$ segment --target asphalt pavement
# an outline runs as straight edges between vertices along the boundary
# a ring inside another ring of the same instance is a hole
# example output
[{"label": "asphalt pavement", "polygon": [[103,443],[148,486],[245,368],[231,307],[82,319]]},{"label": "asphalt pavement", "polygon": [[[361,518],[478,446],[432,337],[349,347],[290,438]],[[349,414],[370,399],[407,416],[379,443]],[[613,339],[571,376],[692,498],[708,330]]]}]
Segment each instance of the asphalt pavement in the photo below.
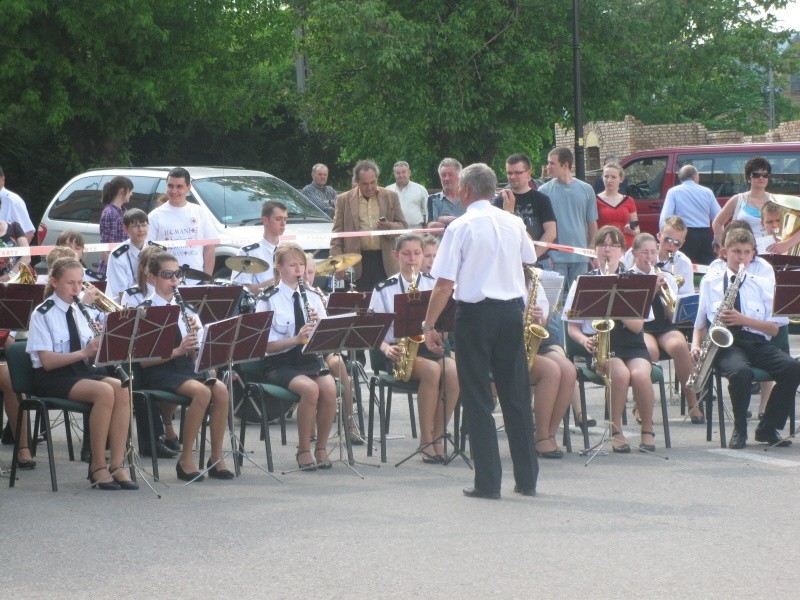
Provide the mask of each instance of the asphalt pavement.
[{"label": "asphalt pavement", "polygon": [[[716,425],[712,442],[705,440],[705,428],[681,418],[676,398],[670,407],[671,449],[665,449],[659,410],[655,427],[658,456],[603,454],[586,467],[579,432],[573,428],[574,452],[559,460],[542,460],[537,497],[522,497],[512,492],[511,464],[504,432],[498,432],[505,475],[501,501],[467,499],[460,490],[472,484],[472,472],[461,458],[446,466],[423,464],[418,456],[398,468],[393,464],[415,450],[406,401],[398,396],[393,406],[387,464],[365,456],[365,446],[355,448],[356,459],[380,466],[357,466],[363,479],[338,462],[332,470],[280,475],[295,464],[296,427],[290,421],[288,446],[281,446],[278,426],[271,427],[277,482],[246,461],[240,478],[230,482],[206,480],[186,487],[175,478],[174,460],[161,460],[160,500],[144,486],[137,492],[85,490],[86,465],[68,460],[62,427],[54,433],[59,492],[51,493],[44,445],[40,447],[35,471],[21,472],[14,490],[0,479],[0,512],[4,541],[0,572],[0,589],[19,598],[213,598],[381,598],[768,598],[796,596],[800,580],[795,563],[799,556],[800,445],[769,450],[752,440],[756,422],[750,424],[750,446],[742,451],[720,451]],[[248,426],[247,445],[253,461],[267,465],[256,425]],[[589,414],[602,418],[602,389],[589,388]],[[631,422],[623,429],[634,446],[638,443],[638,426]],[[1,447],[0,462],[10,466],[11,446]],[[600,439],[603,429],[591,429],[592,443]],[[750,405],[757,413],[758,395]]]}]

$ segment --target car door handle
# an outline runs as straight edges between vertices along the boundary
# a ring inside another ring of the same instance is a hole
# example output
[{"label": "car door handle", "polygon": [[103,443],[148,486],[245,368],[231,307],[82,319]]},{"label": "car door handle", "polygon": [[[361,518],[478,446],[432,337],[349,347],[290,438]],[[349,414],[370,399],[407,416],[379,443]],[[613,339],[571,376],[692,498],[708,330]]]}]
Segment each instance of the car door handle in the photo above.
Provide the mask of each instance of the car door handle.
[{"label": "car door handle", "polygon": [[650,209],[658,209],[662,208],[663,204],[661,203],[651,203],[649,206]]}]

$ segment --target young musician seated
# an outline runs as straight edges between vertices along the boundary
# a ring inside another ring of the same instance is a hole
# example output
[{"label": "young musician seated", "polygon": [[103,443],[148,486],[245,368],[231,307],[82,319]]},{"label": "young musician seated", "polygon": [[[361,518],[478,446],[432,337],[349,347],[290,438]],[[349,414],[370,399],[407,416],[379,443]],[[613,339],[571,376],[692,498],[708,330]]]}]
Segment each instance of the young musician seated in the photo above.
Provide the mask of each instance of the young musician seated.
[{"label": "young musician seated", "polygon": [[[8,418],[7,426],[12,435],[16,435],[16,427],[19,410],[19,402],[12,386],[7,363],[3,361],[0,365],[0,390],[3,394],[3,402]],[[28,428],[23,420],[23,426],[20,433],[20,439],[15,441],[18,451],[18,461],[17,468],[24,470],[35,469],[36,463],[33,459],[29,449]],[[10,331],[2,344],[5,349],[15,342],[15,331]],[[23,418],[28,419],[28,411],[24,411]]]},{"label": "young musician seated", "polygon": [[[324,357],[325,362],[331,373],[342,384],[342,396],[344,413],[346,417],[348,434],[352,445],[363,445],[365,442],[361,435],[358,424],[353,415],[353,383],[344,360],[339,355],[332,353]],[[306,268],[304,277],[307,287],[316,291],[322,300],[323,305],[327,310],[327,299],[323,291],[314,285],[316,266],[313,255],[306,253]]]},{"label": "young musician seated", "polygon": [[116,248],[109,256],[106,272],[107,280],[106,295],[118,303],[124,291],[135,284],[140,252],[146,247],[148,230],[148,216],[143,210],[134,208],[125,212],[122,219],[124,232],[128,235],[128,239]]},{"label": "young musician seated", "polygon": [[[658,274],[654,268],[658,255],[656,240],[651,234],[643,233],[636,237],[632,246],[634,261],[632,272],[649,275],[656,274],[659,280],[659,290],[654,299],[652,306],[654,320],[644,323],[644,337],[652,362],[658,363],[661,349],[674,360],[677,380],[685,383],[691,374],[693,366],[688,343],[684,336],[672,322],[673,308],[667,305],[664,300],[665,293],[673,299],[677,301],[679,290],[673,274],[662,270]],[[704,424],[705,420],[701,408],[698,404],[696,394],[684,384],[684,391],[689,409],[689,416],[693,424]]]},{"label": "young musician seated", "polygon": [[[622,432],[622,414],[626,404],[627,390],[630,385],[641,422],[641,442],[638,449],[647,452],[655,451],[653,424],[652,419],[653,415],[654,395],[651,380],[651,368],[650,355],[644,340],[644,319],[616,319],[610,337],[608,365],[611,379],[611,391],[612,451],[619,453],[630,453],[630,446]],[[614,226],[605,226],[600,229],[595,237],[594,244],[601,270],[595,270],[589,275],[615,274],[623,272],[620,262],[623,256],[624,242],[623,234]],[[589,355],[594,355],[596,347],[596,333],[592,327],[592,320],[566,319],[569,323],[567,332],[573,340],[584,348]],[[577,281],[571,287],[564,308],[565,316],[572,307]]]},{"label": "young musician seated", "polygon": [[133,307],[137,307],[153,294],[155,290],[153,285],[149,279],[148,263],[151,257],[161,252],[165,252],[164,248],[157,245],[148,245],[139,253],[134,284],[123,291],[120,302],[121,306]]},{"label": "young musician seated", "polygon": [[[91,365],[99,346],[100,338],[96,337],[85,317],[74,303],[74,298],[80,293],[84,272],[80,262],[71,258],[62,258],[54,263],[45,292],[45,301],[35,309],[31,316],[27,346],[34,367],[33,392],[40,396],[60,397],[93,404],[89,417],[91,454],[88,478],[95,488],[107,490],[136,490],[139,486],[132,482],[124,465],[130,413],[128,392],[122,388],[118,379],[109,376],[105,370],[97,370]],[[106,464],[105,453],[107,440],[110,448],[111,465]]]},{"label": "young musician seated", "polygon": [[[777,241],[781,237],[783,220],[783,209],[773,201],[768,201],[761,207],[761,224],[767,235],[772,236]],[[769,250],[763,248],[761,252],[766,252],[779,253],[774,251],[782,248],[783,244],[777,244],[768,246]],[[778,252],[781,254],[786,252]]]},{"label": "young musician seated", "polygon": [[[678,298],[695,294],[694,281],[694,269],[691,261],[680,249],[686,241],[687,227],[681,217],[676,215],[666,219],[658,235],[658,252],[656,265],[664,271],[672,274],[677,279],[682,278],[678,291]],[[633,250],[629,249],[626,253],[624,261],[626,268],[631,269],[634,264]]]},{"label": "young musician seated", "polygon": [[[433,354],[423,342],[419,347],[411,370],[411,379],[419,382],[417,397],[420,429],[419,437],[422,461],[429,464],[442,464],[445,459],[443,445],[441,441],[460,394],[455,361],[449,357],[443,357]],[[419,291],[432,291],[435,281],[432,277],[420,273],[423,256],[423,242],[419,234],[403,234],[396,238],[394,256],[399,262],[401,271],[376,285],[371,298],[370,309],[382,313],[393,313],[395,294],[406,294],[409,286],[414,283]],[[395,364],[401,356],[393,324],[381,345],[380,351]],[[442,368],[444,371],[444,399],[441,393]],[[445,400],[444,413],[441,404]]]},{"label": "young musician seated", "polygon": [[83,259],[85,244],[84,236],[79,232],[75,230],[66,230],[57,238],[55,246],[66,246],[71,248],[77,255],[84,269],[84,281],[105,281],[105,276],[98,272],[85,267],[83,263]]},{"label": "young musician seated", "polygon": [[[706,337],[708,325],[717,318],[733,335],[733,344],[727,348],[719,348],[714,363],[729,383],[728,388],[734,416],[734,429],[728,446],[733,449],[745,448],[747,439],[747,413],[750,401],[753,378],[752,366],[766,370],[776,383],[769,397],[765,412],[755,431],[755,440],[773,445],[790,446],[790,440],[782,440],[778,432],[784,427],[800,381],[800,364],[769,341],[788,320],[772,315],[775,284],[747,269],[755,256],[755,240],[751,232],[743,229],[731,229],[726,233],[721,254],[726,263],[726,271],[709,273],[702,279],[700,287],[700,301],[692,343],[692,354],[696,362],[699,358],[701,346]],[[721,306],[729,286],[735,281],[741,265],[745,267],[743,278],[731,307]]]},{"label": "young musician seated", "polygon": [[[210,456],[207,464],[209,477],[219,479],[233,479],[234,475],[221,460],[224,433],[226,428],[229,402],[227,389],[221,381],[215,380],[212,385],[205,385],[206,375],[195,373],[192,354],[201,343],[200,333],[202,325],[190,307],[182,307],[181,316],[178,321],[180,337],[170,359],[142,362],[142,384],[144,388],[165,390],[191,398],[191,403],[186,411],[184,421],[184,442],[176,466],[177,477],[182,481],[200,480],[204,479],[195,465],[192,454],[192,442],[200,430],[207,408],[211,403],[210,426]],[[149,280],[155,291],[142,306],[159,306],[176,305],[175,291],[180,281],[180,267],[177,260],[171,253],[161,251],[150,257],[147,264]],[[186,320],[191,321],[191,331],[187,326]],[[172,421],[165,419],[165,423]]]},{"label": "young musician seated", "polygon": [[[775,275],[773,267],[769,262],[757,255],[758,251],[757,249],[751,261],[746,267],[747,273],[767,279],[774,289],[775,283]],[[735,229],[743,229],[753,235],[752,227],[745,221],[741,220],[733,220],[724,229],[721,241],[722,247],[725,248],[728,232]],[[723,252],[720,252],[720,257],[713,261],[709,266],[707,275],[715,274],[719,275],[727,269],[727,261],[722,256]]]},{"label": "young musician seated", "polygon": [[[562,347],[550,337],[541,340],[533,367],[530,372],[530,381],[534,386],[534,414],[536,427],[534,439],[535,447],[539,457],[551,459],[563,458],[563,454],[555,440],[560,424],[576,390],[576,370],[574,364],[565,355]],[[543,327],[546,325],[549,312],[549,304],[541,283],[537,283],[536,304],[531,310],[534,323]],[[532,284],[532,277],[526,268],[526,284],[530,291]],[[531,297],[530,292],[526,300],[526,306]]]},{"label": "young musician seated", "polygon": [[425,275],[429,275],[434,260],[438,251],[439,245],[439,238],[430,234],[422,234],[423,246],[423,258],[421,270]]},{"label": "young musician seated", "polygon": [[[256,307],[257,312],[274,311],[267,347],[267,356],[265,362],[265,381],[285,388],[300,396],[297,412],[298,440],[296,459],[300,470],[330,469],[332,465],[327,452],[327,444],[337,408],[337,399],[335,382],[320,356],[316,354],[303,354],[302,349],[313,331],[318,318],[327,316],[321,298],[314,290],[298,286],[306,271],[306,256],[304,251],[297,243],[287,243],[277,246],[274,257],[274,270],[278,284],[260,297]],[[312,455],[310,444],[315,427],[317,436],[315,448]]]}]

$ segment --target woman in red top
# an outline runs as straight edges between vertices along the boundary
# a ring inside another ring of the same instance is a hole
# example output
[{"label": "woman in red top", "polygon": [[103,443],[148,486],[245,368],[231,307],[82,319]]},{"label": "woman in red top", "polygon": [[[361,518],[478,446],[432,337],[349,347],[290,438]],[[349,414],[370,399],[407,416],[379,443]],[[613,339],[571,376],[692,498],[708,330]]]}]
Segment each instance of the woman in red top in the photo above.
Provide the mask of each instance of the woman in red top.
[{"label": "woman in red top", "polygon": [[597,195],[596,200],[598,212],[598,219],[597,224],[598,228],[608,225],[616,227],[624,234],[626,247],[630,247],[635,236],[640,233],[637,210],[635,202],[631,197],[619,193],[619,186],[624,177],[623,167],[616,163],[608,163],[603,170],[603,180],[605,187],[604,191]]}]

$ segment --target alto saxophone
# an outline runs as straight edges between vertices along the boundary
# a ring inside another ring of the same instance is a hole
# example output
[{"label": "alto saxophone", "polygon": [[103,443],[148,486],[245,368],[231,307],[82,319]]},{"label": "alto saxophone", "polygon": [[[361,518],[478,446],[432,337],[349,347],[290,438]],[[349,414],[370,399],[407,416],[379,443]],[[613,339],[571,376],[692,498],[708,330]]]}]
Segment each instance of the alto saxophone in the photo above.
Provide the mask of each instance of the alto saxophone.
[{"label": "alto saxophone", "polygon": [[533,321],[533,309],[536,305],[538,293],[538,288],[541,277],[539,270],[530,266],[524,266],[530,276],[531,287],[529,293],[527,304],[524,314],[524,345],[527,357],[529,373],[533,368],[536,356],[542,340],[548,338],[550,334],[545,328]]},{"label": "alto saxophone", "polygon": [[[740,264],[738,272],[733,281],[728,287],[724,297],[715,314],[713,322],[701,346],[699,355],[694,368],[686,383],[687,387],[696,393],[700,393],[705,387],[709,377],[715,356],[719,348],[726,348],[731,346],[734,340],[733,335],[721,322],[721,315],[723,311],[733,309],[735,305],[735,300],[740,286],[744,278],[745,272],[745,264]],[[723,276],[727,277],[727,270]]]},{"label": "alto saxophone", "polygon": [[[413,363],[416,358],[420,344],[424,343],[424,336],[420,334],[415,336],[398,339],[396,344],[399,352],[399,356],[394,366],[392,375],[397,381],[407,382],[410,380],[413,368]],[[411,272],[411,280],[406,293],[410,297],[418,292],[418,287],[417,283],[418,275],[418,271],[416,267],[412,267]]]},{"label": "alto saxophone", "polygon": [[[591,368],[599,375],[603,378],[606,388],[609,389],[611,384],[609,365],[609,358],[614,355],[610,351],[610,334],[615,326],[615,322],[610,319],[601,319],[592,321],[591,325],[595,332],[595,346],[591,364]],[[603,275],[609,275],[609,259],[606,257]]]}]

